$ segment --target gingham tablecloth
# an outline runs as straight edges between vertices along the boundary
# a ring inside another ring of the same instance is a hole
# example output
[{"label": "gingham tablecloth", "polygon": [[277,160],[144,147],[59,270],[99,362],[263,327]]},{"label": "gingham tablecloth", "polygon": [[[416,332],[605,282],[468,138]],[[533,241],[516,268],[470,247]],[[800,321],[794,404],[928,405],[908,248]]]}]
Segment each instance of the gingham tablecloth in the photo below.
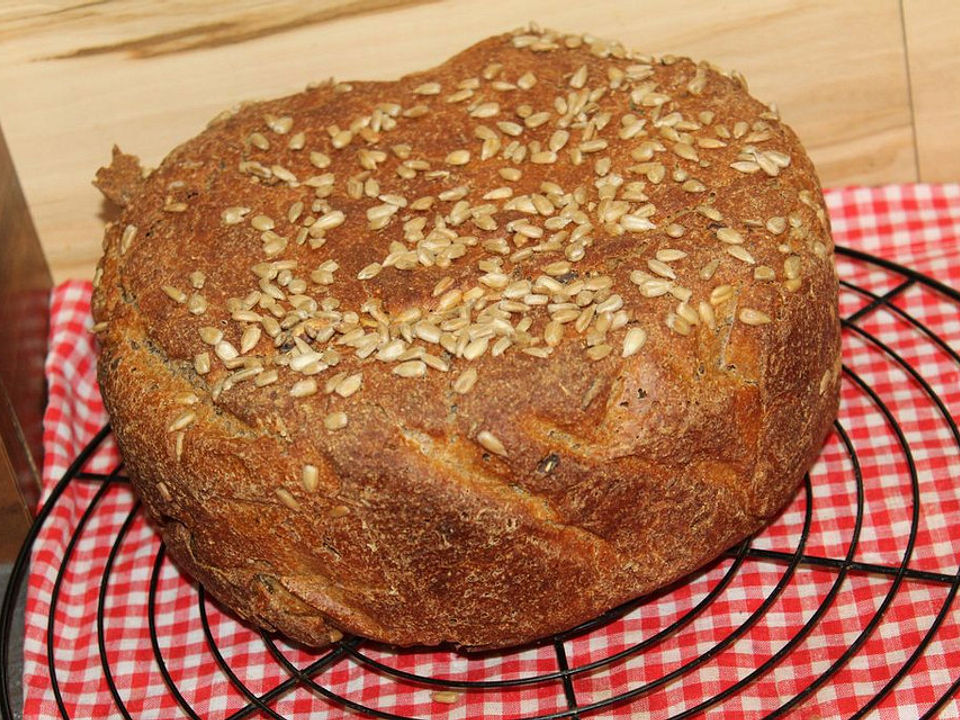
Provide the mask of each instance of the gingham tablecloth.
[{"label": "gingham tablecloth", "polygon": [[[712,705],[710,717],[752,718],[765,716],[822,677],[822,684],[793,709],[791,718],[850,717],[886,686],[907,663],[911,668],[867,715],[876,718],[918,718],[960,678],[960,607],[952,580],[960,564],[960,453],[948,419],[960,417],[960,366],[946,351],[886,306],[863,313],[844,334],[845,375],[840,420],[862,473],[862,524],[857,545],[850,548],[857,517],[857,476],[842,434],[834,432],[811,474],[810,486],[773,525],[756,538],[741,562],[729,556],[662,595],[649,599],[622,618],[561,644],[569,667],[580,668],[647,639],[643,651],[573,676],[570,687],[581,707],[653,682],[653,686],[630,702],[589,716],[663,718],[688,710],[743,681],[743,686]],[[159,567],[154,613],[157,644],[173,683],[198,717],[225,718],[249,702],[214,659],[213,646],[250,691],[260,695],[290,678],[286,668],[269,653],[261,637],[210,602],[200,603],[196,587],[167,561]],[[836,242],[907,265],[954,287],[960,286],[960,185],[833,189],[827,195]],[[107,684],[97,636],[97,605],[105,563],[134,501],[124,484],[107,490],[82,529],[63,576],[53,627],[54,663],[61,700],[72,718],[121,717]],[[137,514],[117,548],[103,603],[103,650],[118,694],[131,717],[165,719],[186,716],[165,683],[151,646],[147,593],[160,541]],[[89,327],[90,284],[70,281],[54,290],[48,374],[50,401],[45,420],[45,497],[86,443],[107,420],[95,384],[95,357]],[[438,696],[434,688],[375,671],[344,652],[315,678],[328,692],[384,712],[430,718],[517,717],[568,710],[568,698],[559,680]],[[102,483],[78,480],[68,487],[36,542],[29,579],[23,673],[26,718],[60,718],[48,668],[46,628],[54,583],[80,516]],[[447,652],[398,652],[364,643],[357,648],[368,657],[408,672],[473,681],[519,678],[558,670],[558,650],[550,643],[518,652],[470,657]],[[926,325],[953,349],[960,349],[960,305],[918,282],[901,291],[892,302]],[[317,692],[298,687],[269,702],[272,711],[289,718],[344,717],[352,713]],[[841,278],[880,295],[897,287],[904,277],[848,258],[838,259]],[[90,472],[109,472],[119,460],[111,441],[87,465]],[[871,299],[849,288],[840,293],[842,315],[851,316]],[[946,416],[926,389],[875,341],[881,341],[921,375],[943,402]],[[278,641],[277,648],[295,665],[303,668],[318,657]],[[899,566],[915,530],[910,572],[900,578],[885,568]],[[685,624],[661,637],[656,634],[706,599]],[[939,717],[960,718],[957,698],[948,699]],[[805,559],[791,573],[787,561],[801,544]],[[817,558],[843,559],[848,552],[857,565],[843,567]],[[914,489],[919,497],[917,525],[911,523]],[[206,612],[211,637],[205,637],[200,609]],[[929,634],[929,644],[915,659],[911,656]],[[864,387],[881,397],[890,417]]]}]

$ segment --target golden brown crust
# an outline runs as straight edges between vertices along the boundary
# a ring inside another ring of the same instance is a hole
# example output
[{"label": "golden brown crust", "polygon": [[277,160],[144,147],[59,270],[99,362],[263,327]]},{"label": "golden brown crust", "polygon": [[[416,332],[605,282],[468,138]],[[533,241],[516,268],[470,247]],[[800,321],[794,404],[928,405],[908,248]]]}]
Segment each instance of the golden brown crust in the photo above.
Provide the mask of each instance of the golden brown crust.
[{"label": "golden brown crust", "polygon": [[538,32],[491,37],[435,69],[391,83],[327,84],[288,98],[244,107],[177,149],[142,184],[114,183],[104,191],[128,203],[119,222],[108,229],[93,306],[101,338],[100,383],[128,469],[172,556],[223,602],[254,623],[316,646],[345,631],[403,645],[451,642],[472,648],[512,645],[556,632],[679,578],[757,530],[789,500],[835,418],[839,383],[837,288],[828,223],[814,169],[793,133],[734,79],[690,60],[634,57],[615,44]]},{"label": "golden brown crust", "polygon": [[138,192],[143,181],[143,174],[138,157],[122,153],[118,147],[114,146],[112,153],[112,164],[108,167],[102,168],[97,172],[94,184],[109,200],[119,207],[125,207],[133,196]]}]

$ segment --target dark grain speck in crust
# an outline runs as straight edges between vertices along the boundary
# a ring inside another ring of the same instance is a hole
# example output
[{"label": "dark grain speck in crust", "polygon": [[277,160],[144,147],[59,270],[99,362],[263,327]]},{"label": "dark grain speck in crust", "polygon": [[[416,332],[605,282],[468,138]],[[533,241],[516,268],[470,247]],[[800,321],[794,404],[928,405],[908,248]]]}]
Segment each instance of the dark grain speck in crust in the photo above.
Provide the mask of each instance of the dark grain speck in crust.
[{"label": "dark grain speck in crust", "polygon": [[432,70],[387,83],[323,84],[296,95],[227,112],[145,177],[136,158],[118,152],[96,183],[123,211],[107,231],[93,302],[101,342],[100,384],[130,476],[174,559],[242,618],[318,647],[350,632],[401,645],[449,643],[478,649],[514,645],[560,631],[688,574],[760,528],[790,500],[831,426],[838,403],[840,341],[832,241],[816,174],[794,133],[732,77],[686,59],[644,57],[595,39],[531,30],[487,39]]}]

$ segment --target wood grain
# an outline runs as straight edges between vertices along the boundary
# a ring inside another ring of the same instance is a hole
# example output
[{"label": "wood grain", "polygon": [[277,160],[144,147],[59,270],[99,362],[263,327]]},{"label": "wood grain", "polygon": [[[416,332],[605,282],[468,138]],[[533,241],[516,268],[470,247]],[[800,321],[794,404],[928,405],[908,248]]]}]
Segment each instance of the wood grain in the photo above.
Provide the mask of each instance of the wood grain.
[{"label": "wood grain", "polygon": [[12,560],[29,525],[30,510],[36,506],[40,484],[40,469],[42,458],[42,415],[44,403],[44,385],[43,366],[46,350],[50,277],[3,136],[0,131],[0,242],[3,248],[3,259],[0,263],[0,329],[4,335],[0,347],[0,561]]},{"label": "wood grain", "polygon": [[960,38],[960,4],[955,0],[903,0],[904,26],[909,58],[920,179],[930,182],[960,181],[960,58],[956,46]]},{"label": "wood grain", "polygon": [[[120,13],[112,12],[122,3],[108,3],[116,7],[106,9],[112,21],[132,21],[134,37],[69,50],[50,58],[59,59],[122,52],[141,58],[220,47],[304,27],[312,24],[387,9],[437,0],[331,0],[319,3],[310,3],[283,1],[242,0],[213,7],[203,3],[178,3],[158,14],[156,0],[125,0]],[[53,26],[67,28],[86,18],[103,16],[104,10],[99,7],[90,15],[92,7],[105,4],[100,0],[76,4],[66,4],[58,10],[38,13],[10,7],[6,23],[0,10],[0,23],[6,24],[6,31],[0,31],[0,39],[46,35]]]},{"label": "wood grain", "polygon": [[0,522],[2,526],[0,533],[0,562],[9,563],[15,559],[23,540],[29,528],[31,518],[21,497],[16,491],[16,486],[12,479],[16,477],[16,471],[4,445],[0,442]]},{"label": "wood grain", "polygon": [[743,71],[757,97],[776,102],[810,149],[825,185],[906,181],[917,179],[899,2],[895,0],[802,1],[798,0],[741,0],[735,3],[646,0],[642,5],[613,0],[563,4],[550,0],[456,0],[424,3],[401,0],[350,0],[201,2],[192,0],[165,3],[162,14],[150,0],[100,0],[78,3],[52,0],[41,5],[10,4],[0,11],[0,96],[9,139],[56,280],[91,276],[102,232],[103,204],[89,182],[115,143],[155,165],[169,149],[198,132],[213,115],[241,100],[286,94],[332,75],[342,79],[388,79],[434,65],[480,38],[537,19],[553,27],[615,37],[644,51],[690,55]]}]

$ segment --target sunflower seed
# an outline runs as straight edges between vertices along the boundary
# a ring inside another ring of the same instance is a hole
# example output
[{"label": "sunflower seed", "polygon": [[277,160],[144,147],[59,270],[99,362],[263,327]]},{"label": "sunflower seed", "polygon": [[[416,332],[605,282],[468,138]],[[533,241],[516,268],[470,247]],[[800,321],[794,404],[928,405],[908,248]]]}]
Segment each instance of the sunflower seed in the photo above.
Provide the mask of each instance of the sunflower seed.
[{"label": "sunflower seed", "polygon": [[517,87],[526,90],[531,89],[537,83],[537,79],[532,72],[528,72],[517,79]]},{"label": "sunflower seed", "polygon": [[647,267],[655,274],[672,280],[676,280],[676,275],[673,269],[665,263],[656,259],[647,259]]},{"label": "sunflower seed", "polygon": [[776,279],[776,273],[771,267],[764,265],[757,265],[754,270],[754,279],[761,281],[771,281]]},{"label": "sunflower seed", "polygon": [[765,153],[755,153],[755,162],[768,176],[775,177],[779,175],[781,168],[774,160]]},{"label": "sunflower seed", "polygon": [[290,509],[296,511],[300,507],[299,503],[293,495],[288,490],[281,488],[277,488],[275,493],[282,503]]},{"label": "sunflower seed", "polygon": [[734,294],[734,286],[727,284],[716,286],[710,293],[710,303],[713,305],[718,305],[732,298]]},{"label": "sunflower seed", "polygon": [[569,83],[570,86],[576,89],[580,89],[585,86],[588,75],[588,69],[586,65],[581,65],[574,73],[571,77]]},{"label": "sunflower seed", "polygon": [[758,163],[751,161],[737,161],[730,164],[730,167],[742,173],[748,174],[752,174],[760,170],[760,166]]},{"label": "sunflower seed", "polygon": [[394,367],[392,372],[402,377],[423,377],[426,373],[427,365],[421,361],[415,359],[400,363]]},{"label": "sunflower seed", "polygon": [[445,99],[447,103],[452,103],[450,104],[461,102],[473,96],[475,92],[470,88],[464,88],[452,94]]},{"label": "sunflower seed", "polygon": [[487,102],[477,105],[470,113],[471,117],[482,118],[492,117],[498,114],[500,109],[499,103],[495,102]]},{"label": "sunflower seed", "polygon": [[327,213],[314,222],[310,229],[311,232],[322,231],[332,229],[341,225],[345,220],[345,214],[339,210],[334,210]]},{"label": "sunflower seed", "polygon": [[357,279],[362,280],[367,280],[377,276],[381,271],[382,267],[380,263],[374,262],[361,269],[357,276]]},{"label": "sunflower seed", "polygon": [[288,148],[295,151],[301,150],[305,147],[306,140],[304,132],[298,132],[289,139]]},{"label": "sunflower seed", "polygon": [[193,423],[196,419],[196,413],[191,410],[187,410],[180,413],[170,424],[167,429],[168,432],[176,432],[182,430]]},{"label": "sunflower seed", "polygon": [[668,293],[672,286],[671,281],[648,277],[639,284],[640,293],[645,297],[650,298],[659,297]]},{"label": "sunflower seed", "polygon": [[421,356],[421,360],[429,367],[442,372],[449,372],[449,363],[438,356],[427,353],[423,353]]},{"label": "sunflower seed", "polygon": [[341,130],[333,135],[331,139],[331,145],[336,149],[342,149],[348,145],[349,145],[353,138],[353,133],[348,130]]},{"label": "sunflower seed", "polygon": [[563,325],[555,320],[551,320],[545,327],[543,334],[544,340],[548,346],[553,347],[558,346],[563,337]]},{"label": "sunflower seed", "polygon": [[269,128],[274,132],[278,134],[285,134],[289,132],[293,124],[293,118],[289,116],[283,116],[278,118],[268,115],[265,119]]},{"label": "sunflower seed", "polygon": [[203,342],[209,345],[215,345],[223,339],[223,332],[217,328],[210,326],[206,326],[199,328],[198,332],[200,337]]},{"label": "sunflower seed", "polygon": [[655,229],[656,225],[647,218],[636,215],[627,214],[620,217],[618,223],[625,231],[632,232],[636,232],[646,230]]},{"label": "sunflower seed", "polygon": [[209,373],[211,366],[210,358],[207,352],[197,354],[194,358],[194,368],[198,375],[203,375]]},{"label": "sunflower seed", "polygon": [[461,149],[451,152],[446,156],[445,161],[447,164],[460,166],[468,163],[470,159],[470,151]]},{"label": "sunflower seed", "polygon": [[676,310],[677,315],[687,321],[692,326],[699,324],[699,316],[697,311],[696,311],[685,302],[681,301]]},{"label": "sunflower seed", "polygon": [[241,338],[240,349],[240,354],[245,354],[254,348],[258,343],[261,337],[262,331],[259,326],[249,326],[244,331]]},{"label": "sunflower seed", "polygon": [[498,200],[510,198],[513,194],[513,189],[507,185],[502,187],[499,187],[486,193],[483,197],[484,200]]},{"label": "sunflower seed", "polygon": [[137,226],[131,224],[127,224],[124,229],[121,237],[119,249],[121,255],[126,253],[131,245],[137,233]]},{"label": "sunflower seed", "polygon": [[721,227],[716,232],[716,236],[721,242],[729,244],[742,244],[745,240],[738,231],[732,228],[726,227]]},{"label": "sunflower seed", "polygon": [[657,260],[666,263],[677,261],[686,257],[687,253],[678,249],[664,248],[657,251],[655,256]]},{"label": "sunflower seed", "polygon": [[726,247],[726,252],[737,259],[748,264],[755,264],[756,262],[751,253],[746,248],[741,245],[730,245]]},{"label": "sunflower seed", "polygon": [[163,292],[174,301],[181,304],[187,302],[187,297],[185,293],[177,288],[169,285],[163,285],[162,288]]},{"label": "sunflower seed", "polygon": [[215,353],[223,362],[228,362],[237,358],[239,354],[235,347],[228,341],[222,340],[215,345]]},{"label": "sunflower seed", "polygon": [[539,127],[549,121],[551,116],[549,112],[537,112],[539,113],[534,113],[528,116],[524,119],[524,125],[529,128],[533,129]]},{"label": "sunflower seed", "polygon": [[666,316],[666,325],[672,330],[683,336],[689,335],[691,331],[691,327],[687,320],[675,313],[671,312]]},{"label": "sunflower seed", "polygon": [[334,391],[340,396],[345,398],[350,396],[360,389],[362,382],[362,373],[357,373],[348,376],[338,383]]},{"label": "sunflower seed", "polygon": [[319,483],[319,474],[317,466],[306,464],[302,466],[301,479],[301,484],[306,491],[311,493],[317,490]]},{"label": "sunflower seed", "polygon": [[268,139],[260,132],[252,132],[248,138],[250,144],[259,149],[264,150],[268,150],[270,146]]},{"label": "sunflower seed", "polygon": [[312,151],[309,156],[311,164],[319,169],[324,169],[330,166],[332,160],[325,153],[317,151]]},{"label": "sunflower seed", "polygon": [[739,319],[744,323],[748,325],[755,326],[770,323],[772,320],[770,316],[760,311],[749,308],[742,308],[739,313]]},{"label": "sunflower seed", "polygon": [[580,143],[578,147],[579,150],[584,153],[590,153],[602,151],[608,147],[608,143],[605,139],[595,138],[597,139],[588,140]]},{"label": "sunflower seed", "polygon": [[461,697],[461,693],[453,691],[432,691],[431,696],[434,702],[451,705],[456,703]]},{"label": "sunflower seed", "polygon": [[254,385],[258,387],[263,387],[277,382],[279,378],[279,372],[275,369],[270,369],[258,374],[254,380]]},{"label": "sunflower seed", "polygon": [[297,382],[291,387],[290,396],[297,398],[310,396],[316,394],[318,390],[317,381],[313,378],[308,378]]},{"label": "sunflower seed", "polygon": [[462,357],[468,360],[475,360],[484,354],[487,349],[489,341],[489,337],[481,337],[468,343],[462,352]]},{"label": "sunflower seed", "polygon": [[676,142],[672,149],[677,156],[692,161],[699,161],[699,156],[694,147],[688,143],[682,142]]},{"label": "sunflower seed", "polygon": [[250,222],[253,228],[259,231],[266,231],[274,229],[275,223],[273,219],[268,216],[260,214],[253,217]]},{"label": "sunflower seed", "polygon": [[789,280],[794,280],[800,277],[801,269],[801,257],[796,255],[791,255],[786,258],[783,264],[785,277]]},{"label": "sunflower seed", "polygon": [[716,320],[712,305],[705,301],[701,300],[698,305],[698,314],[701,321],[711,330],[716,330]]},{"label": "sunflower seed", "polygon": [[600,360],[608,356],[612,352],[613,348],[608,344],[602,343],[589,348],[586,352],[588,358],[594,361]]},{"label": "sunflower seed", "polygon": [[441,85],[437,82],[427,82],[416,87],[413,91],[415,94],[422,95],[438,95],[441,91]]},{"label": "sunflower seed", "polygon": [[719,265],[719,259],[714,259],[709,262],[700,269],[699,273],[699,277],[704,280],[711,280]]},{"label": "sunflower seed", "polygon": [[550,151],[557,152],[565,146],[569,139],[570,135],[568,131],[560,129],[554,132],[551,136],[548,142],[548,147]]},{"label": "sunflower seed", "polygon": [[779,216],[775,216],[768,219],[765,225],[768,231],[775,235],[781,234],[785,231],[787,224],[786,218]]},{"label": "sunflower seed", "polygon": [[611,312],[612,313],[621,309],[623,305],[622,297],[618,294],[612,294],[602,302],[596,304],[596,311],[598,314]]},{"label": "sunflower seed", "polygon": [[478,371],[472,367],[466,369],[457,377],[452,386],[454,391],[460,394],[467,394],[474,386],[478,377]]},{"label": "sunflower seed", "polygon": [[520,136],[523,132],[524,127],[514,122],[507,121],[497,122],[497,127],[504,133],[512,137]]},{"label": "sunflower seed", "polygon": [[625,358],[636,354],[643,346],[647,338],[647,334],[645,330],[639,327],[633,327],[624,335],[623,346],[621,356]]},{"label": "sunflower seed", "polygon": [[476,438],[480,445],[487,450],[503,457],[507,457],[507,452],[502,442],[492,433],[486,430],[482,430],[477,434]]}]

